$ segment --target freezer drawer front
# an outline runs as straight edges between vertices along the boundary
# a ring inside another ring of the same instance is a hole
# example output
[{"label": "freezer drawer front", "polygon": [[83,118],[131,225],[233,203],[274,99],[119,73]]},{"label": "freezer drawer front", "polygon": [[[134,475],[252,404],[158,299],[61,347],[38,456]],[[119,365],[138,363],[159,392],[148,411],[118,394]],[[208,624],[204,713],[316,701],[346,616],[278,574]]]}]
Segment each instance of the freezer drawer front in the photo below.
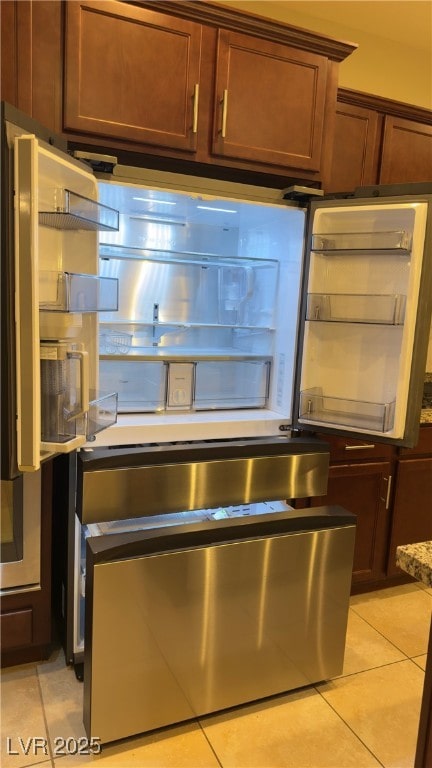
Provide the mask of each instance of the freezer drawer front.
[{"label": "freezer drawer front", "polygon": [[84,722],[88,734],[107,742],[327,679],[342,672],[352,566],[355,526],[265,536],[87,565],[84,701]]},{"label": "freezer drawer front", "polygon": [[328,446],[318,441],[308,440],[290,440],[277,438],[258,441],[203,443],[190,446],[109,451],[80,452],[78,459],[77,513],[83,524],[189,510],[273,500],[318,496],[326,494],[329,459]]}]

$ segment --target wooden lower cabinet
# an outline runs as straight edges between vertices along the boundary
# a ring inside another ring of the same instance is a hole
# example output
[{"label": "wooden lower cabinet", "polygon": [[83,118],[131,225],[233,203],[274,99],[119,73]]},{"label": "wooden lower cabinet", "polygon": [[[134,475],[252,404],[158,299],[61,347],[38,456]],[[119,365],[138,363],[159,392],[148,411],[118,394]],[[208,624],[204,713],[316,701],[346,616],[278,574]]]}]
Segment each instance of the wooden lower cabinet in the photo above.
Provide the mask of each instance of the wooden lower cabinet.
[{"label": "wooden lower cabinet", "polygon": [[401,450],[396,472],[391,532],[389,544],[388,566],[387,570],[388,576],[398,575],[402,573],[396,565],[396,550],[397,546],[432,540],[432,425],[421,426],[418,444],[414,449]]},{"label": "wooden lower cabinet", "polygon": [[1,647],[1,666],[5,667],[44,659],[48,657],[52,646],[51,568],[52,514],[52,461],[48,461],[42,467],[41,530],[41,550],[40,583],[36,588],[18,590],[14,593],[3,594],[1,600],[0,625]]},{"label": "wooden lower cabinet", "polygon": [[387,460],[377,462],[360,462],[332,465],[329,470],[328,491],[325,496],[311,498],[311,505],[338,504],[355,514],[357,518],[353,573],[353,583],[385,579],[387,543],[389,523],[389,481],[392,465]]}]

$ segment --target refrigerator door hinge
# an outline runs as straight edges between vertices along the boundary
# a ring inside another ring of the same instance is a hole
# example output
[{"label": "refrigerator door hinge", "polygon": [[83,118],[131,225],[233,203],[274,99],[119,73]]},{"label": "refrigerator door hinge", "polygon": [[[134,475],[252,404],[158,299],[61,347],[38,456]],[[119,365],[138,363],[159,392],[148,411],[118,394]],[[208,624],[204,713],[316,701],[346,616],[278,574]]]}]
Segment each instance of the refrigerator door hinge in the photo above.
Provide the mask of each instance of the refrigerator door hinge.
[{"label": "refrigerator door hinge", "polygon": [[78,160],[87,164],[96,172],[108,173],[112,173],[113,170],[118,163],[118,159],[114,156],[95,153],[77,150],[72,152],[72,156]]},{"label": "refrigerator door hinge", "polygon": [[283,199],[295,201],[299,203],[307,203],[311,200],[318,198],[322,198],[325,192],[321,189],[299,185],[293,185],[282,190],[282,195]]}]

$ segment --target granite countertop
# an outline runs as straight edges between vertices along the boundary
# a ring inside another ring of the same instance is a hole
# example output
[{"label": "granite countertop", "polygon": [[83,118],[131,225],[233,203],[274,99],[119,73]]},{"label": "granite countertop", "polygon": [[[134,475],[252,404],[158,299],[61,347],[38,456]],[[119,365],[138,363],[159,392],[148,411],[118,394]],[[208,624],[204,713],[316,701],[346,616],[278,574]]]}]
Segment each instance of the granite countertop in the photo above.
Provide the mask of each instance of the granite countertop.
[{"label": "granite countertop", "polygon": [[432,408],[423,408],[421,411],[420,420],[420,424],[423,424],[432,423]]},{"label": "granite countertop", "polygon": [[429,587],[432,587],[432,541],[424,541],[426,542],[408,545],[398,546],[396,552],[396,564],[404,571]]}]

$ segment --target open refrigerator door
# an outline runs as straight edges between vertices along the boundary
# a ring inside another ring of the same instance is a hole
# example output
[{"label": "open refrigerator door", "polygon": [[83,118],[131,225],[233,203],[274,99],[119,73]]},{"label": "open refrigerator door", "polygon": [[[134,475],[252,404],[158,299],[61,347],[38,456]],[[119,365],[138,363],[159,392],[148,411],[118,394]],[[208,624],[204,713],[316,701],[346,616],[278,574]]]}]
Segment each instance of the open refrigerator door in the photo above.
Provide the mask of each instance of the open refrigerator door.
[{"label": "open refrigerator door", "polygon": [[18,465],[21,471],[36,471],[42,458],[60,452],[69,452],[84,444],[90,435],[116,419],[116,393],[101,397],[98,390],[97,312],[117,307],[117,281],[98,276],[97,233],[100,228],[117,228],[118,213],[97,203],[97,185],[93,175],[66,155],[46,146],[32,135],[19,135],[14,140],[15,194],[16,355]]},{"label": "open refrigerator door", "polygon": [[430,266],[426,253],[428,201],[405,198],[394,200],[359,200],[348,204],[334,203],[315,207],[310,234],[310,256],[308,286],[304,315],[304,339],[301,368],[298,424],[304,428],[332,429],[400,441],[412,439],[418,430],[421,401],[420,393],[414,392],[416,379],[422,379],[426,359],[428,318],[430,314],[430,294],[427,289]]}]

